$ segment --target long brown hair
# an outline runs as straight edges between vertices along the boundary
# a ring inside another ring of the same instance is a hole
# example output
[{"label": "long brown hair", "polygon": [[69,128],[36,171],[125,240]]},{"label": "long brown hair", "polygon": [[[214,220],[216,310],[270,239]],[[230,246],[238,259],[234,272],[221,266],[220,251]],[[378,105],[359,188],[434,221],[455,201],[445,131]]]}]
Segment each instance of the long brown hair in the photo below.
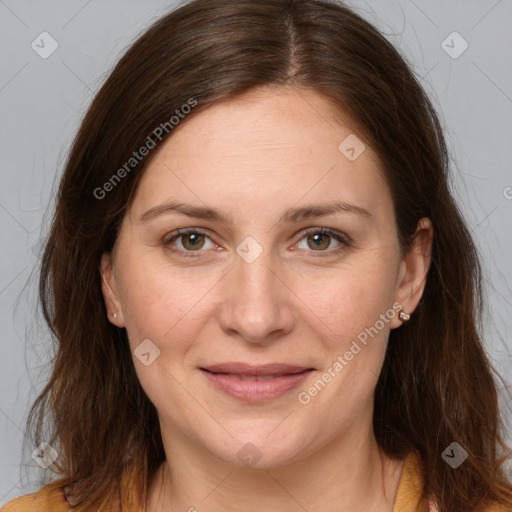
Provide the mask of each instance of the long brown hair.
[{"label": "long brown hair", "polygon": [[[125,166],[135,151],[148,143],[158,145],[173,133],[169,119],[183,106],[195,102],[192,111],[178,122],[185,123],[211,105],[259,87],[293,86],[317,91],[352,120],[359,137],[377,153],[392,193],[401,248],[407,252],[419,218],[430,217],[434,227],[433,259],[422,299],[408,325],[391,332],[387,354],[376,390],[374,429],[379,446],[392,458],[402,458],[415,449],[423,460],[424,496],[435,500],[441,511],[473,511],[487,500],[512,505],[512,487],[502,468],[509,449],[503,442],[496,383],[481,341],[482,290],[477,250],[449,190],[447,150],[436,112],[405,60],[377,30],[344,5],[320,0],[194,0],[158,20],[127,50],[92,102],[72,146],[59,189],[54,217],[43,257],[39,286],[43,314],[58,344],[50,378],[30,411],[27,431],[33,431],[35,445],[47,440],[57,451],[55,488],[72,483],[78,511],[111,510],[119,498],[119,484],[127,473],[135,479],[134,499],[145,502],[152,477],[165,458],[156,411],[138,382],[125,330],[110,325],[101,293],[99,263],[102,253],[112,248],[118,228],[153,152],[136,165]],[[453,442],[460,443],[470,457],[455,471],[440,455]],[[168,129],[162,133],[154,131],[163,124]]]}]

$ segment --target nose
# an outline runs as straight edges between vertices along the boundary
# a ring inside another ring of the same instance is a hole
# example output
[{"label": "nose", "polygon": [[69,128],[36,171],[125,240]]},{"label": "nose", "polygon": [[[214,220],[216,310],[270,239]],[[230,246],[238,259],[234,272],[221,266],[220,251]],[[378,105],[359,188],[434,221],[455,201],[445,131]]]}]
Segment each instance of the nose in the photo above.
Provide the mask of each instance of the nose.
[{"label": "nose", "polygon": [[232,270],[228,275],[224,283],[223,295],[218,312],[218,319],[221,329],[231,336],[235,336],[249,343],[258,343],[262,344],[271,342],[293,330],[295,319],[293,305],[293,293],[287,286],[284,277],[277,267],[272,268],[272,263],[265,253],[250,264],[237,256]]}]

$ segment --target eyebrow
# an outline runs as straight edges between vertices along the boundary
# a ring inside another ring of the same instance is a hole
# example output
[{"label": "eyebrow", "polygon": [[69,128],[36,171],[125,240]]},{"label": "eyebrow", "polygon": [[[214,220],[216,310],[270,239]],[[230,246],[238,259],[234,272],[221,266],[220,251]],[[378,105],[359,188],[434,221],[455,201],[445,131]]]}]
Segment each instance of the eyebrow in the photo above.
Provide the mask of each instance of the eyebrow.
[{"label": "eyebrow", "polygon": [[[178,213],[190,217],[214,221],[227,225],[233,224],[232,217],[224,214],[218,210],[204,206],[196,206],[182,203],[173,202],[161,205],[152,208],[141,215],[139,221],[145,223],[150,221],[159,216],[166,214]],[[347,213],[359,215],[366,217],[372,217],[372,213],[362,207],[343,202],[338,201],[336,202],[320,205],[311,205],[298,208],[293,208],[285,212],[281,217],[278,223],[291,223],[338,213]]]}]

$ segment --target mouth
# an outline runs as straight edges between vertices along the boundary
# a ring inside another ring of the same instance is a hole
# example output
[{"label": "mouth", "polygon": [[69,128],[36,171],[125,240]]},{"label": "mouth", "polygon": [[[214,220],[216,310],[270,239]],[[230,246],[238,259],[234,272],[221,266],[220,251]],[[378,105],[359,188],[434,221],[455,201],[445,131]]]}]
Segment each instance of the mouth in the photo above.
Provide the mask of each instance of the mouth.
[{"label": "mouth", "polygon": [[228,363],[199,368],[215,389],[241,401],[254,403],[268,401],[282,396],[303,382],[315,369],[308,367],[274,363],[258,366],[253,366],[243,363]]}]

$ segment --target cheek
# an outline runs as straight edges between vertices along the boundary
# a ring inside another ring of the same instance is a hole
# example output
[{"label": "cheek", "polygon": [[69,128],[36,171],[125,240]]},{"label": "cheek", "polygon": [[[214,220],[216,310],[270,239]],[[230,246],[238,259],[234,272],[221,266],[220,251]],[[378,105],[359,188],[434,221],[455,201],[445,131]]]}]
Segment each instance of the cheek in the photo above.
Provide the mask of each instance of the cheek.
[{"label": "cheek", "polygon": [[[160,262],[159,258],[143,257],[136,258],[127,254],[120,263],[119,268],[120,293],[126,328],[136,371],[140,383],[150,399],[157,407],[158,411],[182,410],[187,407],[188,394],[184,393],[180,384],[184,376],[183,370],[187,371],[187,355],[200,337],[205,321],[208,317],[208,292],[214,284],[205,274],[204,279],[199,279],[185,269],[173,269],[167,264]],[[141,354],[150,353],[148,366],[144,363]],[[193,388],[190,383],[186,388],[193,393]],[[180,419],[174,418],[175,422],[179,423]]]},{"label": "cheek", "polygon": [[[334,348],[341,348],[377,322],[382,314],[391,315],[390,309],[392,305],[395,291],[392,273],[382,264],[382,259],[376,258],[376,261],[361,261],[357,264],[347,264],[327,273],[321,272],[314,276],[310,275],[303,275],[295,280],[294,287],[298,297],[302,299],[305,306],[304,311],[316,325],[319,333],[322,332],[324,340]],[[386,321],[386,328],[382,330],[386,333],[389,328]]]},{"label": "cheek", "polygon": [[299,293],[307,297],[307,307],[303,307],[303,314],[308,316],[309,327],[322,343],[315,348],[322,353],[322,366],[319,370],[318,380],[299,390],[297,398],[304,410],[313,416],[322,415],[322,432],[318,434],[321,439],[347,427],[356,417],[370,410],[375,388],[384,361],[391,319],[397,314],[393,307],[393,283],[383,271],[382,265],[351,266],[339,270],[335,278],[332,274],[329,279],[308,280],[309,286],[304,285]]},{"label": "cheek", "polygon": [[[171,346],[164,346],[166,350],[178,351],[187,347],[200,326],[200,319],[205,313],[204,308],[208,305],[207,292],[215,286],[214,276],[205,273],[200,277],[189,269],[173,268],[160,259],[149,256],[136,259],[128,256],[120,263],[121,299],[126,326],[132,349],[144,339],[151,339],[159,346],[169,345],[168,341],[172,340]],[[195,322],[189,321],[193,317]]]},{"label": "cheek", "polygon": [[326,424],[335,429],[360,413],[371,401],[385,355],[391,320],[397,313],[392,307],[394,295],[393,277],[381,258],[376,257],[374,261],[348,265],[339,268],[328,276],[304,279],[300,288],[299,294],[307,298],[303,313],[308,316],[311,329],[321,342],[323,356],[319,379],[325,378],[328,382],[325,386],[321,383],[314,383],[312,388],[300,389],[303,394],[298,398],[301,404],[307,403],[319,411],[328,404],[343,403],[343,407],[333,409],[326,419]]}]

